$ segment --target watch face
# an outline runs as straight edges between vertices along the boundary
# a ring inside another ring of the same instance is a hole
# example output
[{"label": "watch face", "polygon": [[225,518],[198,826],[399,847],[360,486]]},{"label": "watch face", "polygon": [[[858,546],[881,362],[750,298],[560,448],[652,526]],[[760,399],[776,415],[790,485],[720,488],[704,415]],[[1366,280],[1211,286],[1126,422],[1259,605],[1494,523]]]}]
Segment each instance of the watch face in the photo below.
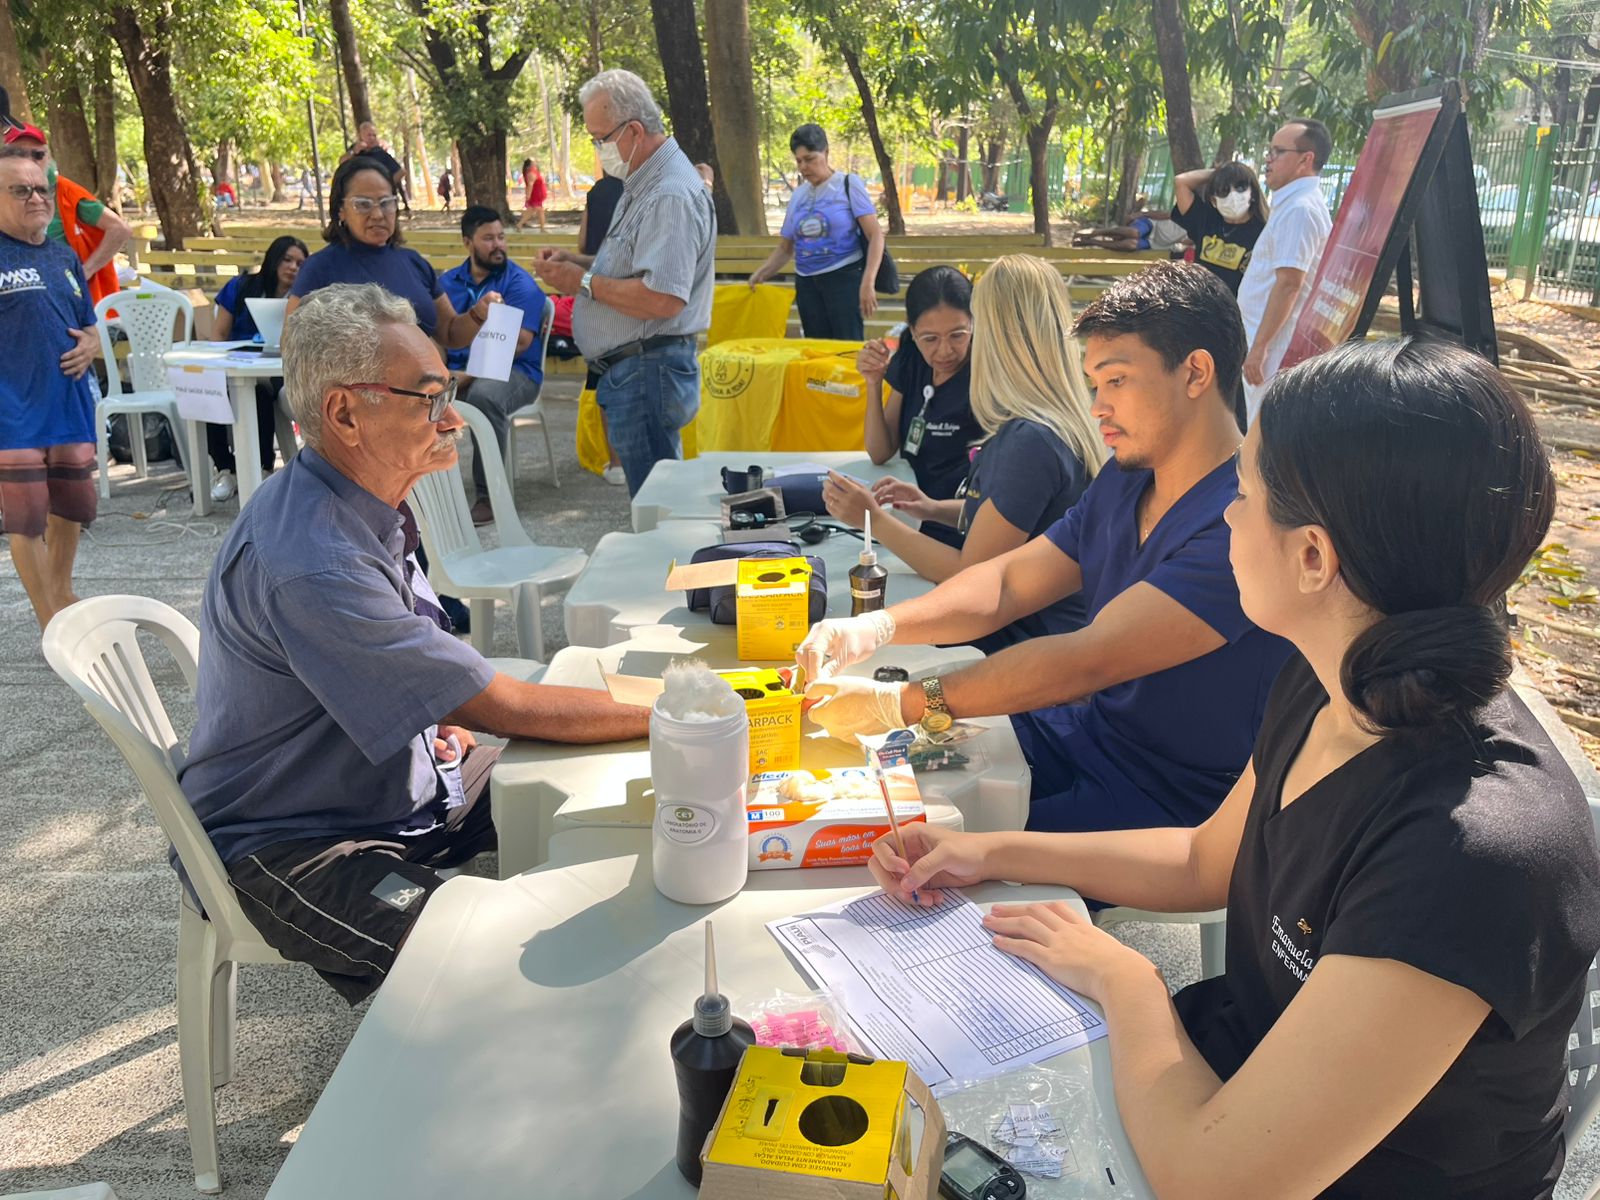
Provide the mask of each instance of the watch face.
[{"label": "watch face", "polygon": [[949,729],[953,723],[953,717],[947,712],[935,710],[926,712],[919,723],[930,733],[941,733]]}]

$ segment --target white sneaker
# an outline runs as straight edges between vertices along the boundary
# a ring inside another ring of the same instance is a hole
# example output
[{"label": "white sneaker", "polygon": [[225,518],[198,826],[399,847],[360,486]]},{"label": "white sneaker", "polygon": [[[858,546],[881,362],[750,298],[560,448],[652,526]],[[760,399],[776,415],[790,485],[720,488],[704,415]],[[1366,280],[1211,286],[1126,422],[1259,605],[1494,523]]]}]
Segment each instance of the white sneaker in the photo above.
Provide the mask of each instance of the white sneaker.
[{"label": "white sneaker", "polygon": [[223,470],[216,473],[211,489],[211,497],[213,501],[224,502],[233,498],[237,491],[235,475],[230,471]]},{"label": "white sneaker", "polygon": [[624,469],[620,464],[608,465],[604,470],[603,477],[606,483],[619,486],[625,486],[627,481]]}]

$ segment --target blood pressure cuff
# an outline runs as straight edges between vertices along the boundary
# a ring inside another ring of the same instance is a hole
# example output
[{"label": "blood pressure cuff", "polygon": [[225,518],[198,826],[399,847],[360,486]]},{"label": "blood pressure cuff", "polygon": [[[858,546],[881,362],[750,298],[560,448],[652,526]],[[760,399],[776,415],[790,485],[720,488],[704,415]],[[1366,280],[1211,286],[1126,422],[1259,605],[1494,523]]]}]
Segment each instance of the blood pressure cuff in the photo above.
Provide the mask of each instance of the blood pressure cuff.
[{"label": "blood pressure cuff", "polygon": [[[820,557],[803,554],[801,546],[793,542],[772,541],[712,545],[695,551],[689,562],[694,563],[731,559],[804,557],[811,568],[808,597],[808,618],[813,624],[825,618],[827,605],[827,585],[825,564]],[[713,624],[736,625],[736,589],[732,584],[708,588],[689,589],[686,594],[690,611],[708,611]]]},{"label": "blood pressure cuff", "polygon": [[804,513],[822,516],[826,511],[823,500],[823,486],[827,476],[826,471],[774,477],[758,467],[753,466],[747,470],[723,468],[721,473],[725,492],[735,495],[762,487],[777,487],[781,493],[786,514]]}]

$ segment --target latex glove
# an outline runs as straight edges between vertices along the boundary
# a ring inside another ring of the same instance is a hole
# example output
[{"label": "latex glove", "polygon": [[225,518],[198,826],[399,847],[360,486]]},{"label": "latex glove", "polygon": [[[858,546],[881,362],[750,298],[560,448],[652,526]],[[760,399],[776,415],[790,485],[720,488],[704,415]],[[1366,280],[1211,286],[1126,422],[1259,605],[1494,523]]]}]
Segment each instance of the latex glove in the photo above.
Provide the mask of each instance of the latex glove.
[{"label": "latex glove", "polygon": [[796,662],[803,668],[807,681],[820,681],[828,678],[843,668],[870,657],[876,650],[891,641],[895,628],[894,619],[885,609],[857,617],[828,619],[814,625],[796,650]]},{"label": "latex glove", "polygon": [[842,676],[809,685],[805,694],[807,700],[815,701],[809,709],[809,716],[831,736],[853,744],[858,735],[868,736],[906,727],[901,711],[902,684],[898,682],[883,682],[864,677]]}]

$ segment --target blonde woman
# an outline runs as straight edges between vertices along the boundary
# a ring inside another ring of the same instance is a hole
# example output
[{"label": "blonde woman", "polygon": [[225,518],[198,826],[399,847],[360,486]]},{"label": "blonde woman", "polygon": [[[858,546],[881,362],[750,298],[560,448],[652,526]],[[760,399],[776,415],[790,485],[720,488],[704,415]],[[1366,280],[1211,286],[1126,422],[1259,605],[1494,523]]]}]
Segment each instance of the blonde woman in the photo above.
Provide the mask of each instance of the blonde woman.
[{"label": "blonde woman", "polygon": [[[968,566],[1005,554],[1045,531],[1075,503],[1104,462],[1106,450],[1089,413],[1090,401],[1072,328],[1073,316],[1066,286],[1053,264],[1026,254],[1001,257],[977,282],[972,293],[971,409],[987,436],[954,500],[934,501],[911,483],[886,478],[870,489],[833,473],[823,489],[826,506],[833,517],[859,527],[871,510],[875,538],[925,578],[942,582]],[[1073,631],[1086,622],[1082,598],[1075,594],[975,642],[987,652],[1026,638]],[[921,520],[954,525],[965,537],[957,549],[882,513],[889,506]]]}]

